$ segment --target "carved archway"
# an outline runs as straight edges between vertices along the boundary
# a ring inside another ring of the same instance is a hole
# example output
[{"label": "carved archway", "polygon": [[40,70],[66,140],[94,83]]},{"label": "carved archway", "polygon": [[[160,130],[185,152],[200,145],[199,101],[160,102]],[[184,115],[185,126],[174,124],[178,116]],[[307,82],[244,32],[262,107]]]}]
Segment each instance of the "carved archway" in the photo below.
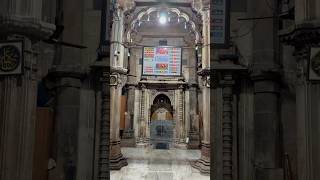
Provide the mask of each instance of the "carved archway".
[{"label": "carved archway", "polygon": [[127,43],[131,43],[133,42],[132,37],[133,34],[137,33],[137,27],[139,26],[143,19],[148,19],[148,16],[150,16],[150,14],[155,13],[167,12],[176,16],[177,16],[178,21],[180,19],[186,24],[186,28],[190,29],[191,33],[190,34],[196,36],[194,37],[195,41],[195,44],[200,44],[201,42],[201,32],[198,24],[195,23],[195,22],[189,15],[178,8],[160,7],[152,7],[142,10],[130,19],[127,25],[126,31],[125,34],[125,40],[123,40]]},{"label": "carved archway", "polygon": [[173,107],[171,103],[171,101],[169,97],[163,94],[158,94],[153,100],[153,104],[151,106],[151,119],[154,119],[157,114],[158,113],[162,113],[157,111],[162,110],[160,109],[165,110],[164,112],[168,113],[165,115],[165,119],[169,118],[167,119],[173,120]]}]

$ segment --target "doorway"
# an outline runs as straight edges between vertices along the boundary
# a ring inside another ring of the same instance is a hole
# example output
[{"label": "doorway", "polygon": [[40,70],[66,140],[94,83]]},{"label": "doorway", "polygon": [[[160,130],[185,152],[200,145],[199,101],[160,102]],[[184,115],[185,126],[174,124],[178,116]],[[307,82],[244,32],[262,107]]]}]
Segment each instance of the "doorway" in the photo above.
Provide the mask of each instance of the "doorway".
[{"label": "doorway", "polygon": [[173,115],[173,108],[170,100],[166,95],[162,94],[161,94],[156,97],[155,98],[151,107],[151,113],[150,134],[150,142],[154,149],[169,149],[172,141],[173,135],[174,124]]}]

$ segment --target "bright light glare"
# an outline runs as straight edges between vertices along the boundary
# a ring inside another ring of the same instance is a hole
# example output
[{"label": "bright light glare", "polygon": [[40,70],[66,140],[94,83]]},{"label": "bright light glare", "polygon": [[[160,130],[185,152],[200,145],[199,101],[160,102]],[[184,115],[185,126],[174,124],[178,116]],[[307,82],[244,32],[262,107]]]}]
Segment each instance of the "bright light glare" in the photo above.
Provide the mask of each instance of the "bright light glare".
[{"label": "bright light glare", "polygon": [[167,22],[167,18],[164,16],[160,16],[159,20],[160,24],[166,24]]}]

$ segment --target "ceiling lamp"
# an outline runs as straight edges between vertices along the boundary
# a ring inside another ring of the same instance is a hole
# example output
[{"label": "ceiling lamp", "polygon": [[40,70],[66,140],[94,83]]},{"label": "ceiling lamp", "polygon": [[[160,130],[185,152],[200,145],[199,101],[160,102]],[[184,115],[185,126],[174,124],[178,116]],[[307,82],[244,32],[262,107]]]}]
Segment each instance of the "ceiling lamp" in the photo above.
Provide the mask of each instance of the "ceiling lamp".
[{"label": "ceiling lamp", "polygon": [[165,13],[160,13],[159,22],[161,24],[166,24],[167,22],[167,14]]}]

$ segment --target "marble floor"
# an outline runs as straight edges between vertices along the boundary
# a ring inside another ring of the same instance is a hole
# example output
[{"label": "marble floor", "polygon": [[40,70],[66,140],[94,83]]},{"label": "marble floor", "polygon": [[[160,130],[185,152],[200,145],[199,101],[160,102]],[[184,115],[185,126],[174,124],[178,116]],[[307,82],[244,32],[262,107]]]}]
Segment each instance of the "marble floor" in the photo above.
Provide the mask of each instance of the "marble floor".
[{"label": "marble floor", "polygon": [[128,166],[124,167],[119,171],[111,171],[111,180],[208,180],[211,178],[208,176],[201,175],[197,169],[192,168],[189,162],[200,158],[200,150],[186,150],[178,149],[162,150],[147,148],[122,148],[123,155],[127,158],[128,162]]}]

